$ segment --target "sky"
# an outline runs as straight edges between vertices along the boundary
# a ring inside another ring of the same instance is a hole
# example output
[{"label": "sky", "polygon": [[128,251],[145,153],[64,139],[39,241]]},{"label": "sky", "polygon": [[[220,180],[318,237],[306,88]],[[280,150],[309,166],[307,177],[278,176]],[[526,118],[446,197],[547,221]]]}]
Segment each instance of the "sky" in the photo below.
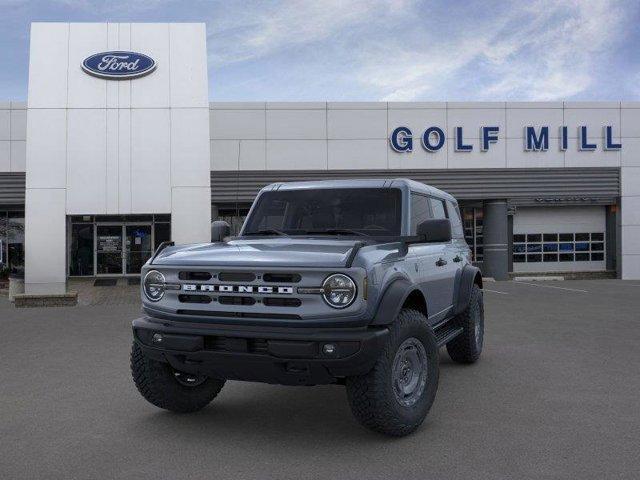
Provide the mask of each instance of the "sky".
[{"label": "sky", "polygon": [[125,22],[203,22],[207,23],[210,101],[463,101],[640,100],[640,1],[591,0],[467,1],[446,0],[426,1],[400,0],[233,1],[109,0],[58,0],[46,1],[0,0],[0,100],[26,100],[28,73],[29,25],[32,21]]}]

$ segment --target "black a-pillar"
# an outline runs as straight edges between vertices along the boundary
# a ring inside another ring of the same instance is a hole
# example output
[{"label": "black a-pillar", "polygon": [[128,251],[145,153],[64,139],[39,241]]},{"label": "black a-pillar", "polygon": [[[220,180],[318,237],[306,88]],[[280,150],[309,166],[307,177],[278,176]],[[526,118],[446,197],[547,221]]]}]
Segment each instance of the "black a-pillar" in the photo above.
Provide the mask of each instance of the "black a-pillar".
[{"label": "black a-pillar", "polygon": [[496,280],[508,280],[509,259],[508,242],[508,225],[507,204],[507,200],[489,200],[484,202],[483,207],[483,276],[492,277]]}]

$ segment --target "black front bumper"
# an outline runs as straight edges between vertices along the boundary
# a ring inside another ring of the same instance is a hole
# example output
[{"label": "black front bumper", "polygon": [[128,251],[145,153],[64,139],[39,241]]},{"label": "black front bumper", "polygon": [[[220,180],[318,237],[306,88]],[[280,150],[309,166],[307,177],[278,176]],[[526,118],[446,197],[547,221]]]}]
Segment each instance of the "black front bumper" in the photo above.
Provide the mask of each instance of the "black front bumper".
[{"label": "black front bumper", "polygon": [[[133,321],[134,339],[148,357],[168,363],[177,370],[195,374],[203,374],[216,378],[253,381],[290,385],[308,385],[336,383],[349,376],[364,374],[372,368],[382,349],[388,332],[387,328],[291,328],[255,326],[238,326],[207,324],[188,324],[143,317]],[[334,353],[327,353],[323,347],[328,344],[334,345]]]}]

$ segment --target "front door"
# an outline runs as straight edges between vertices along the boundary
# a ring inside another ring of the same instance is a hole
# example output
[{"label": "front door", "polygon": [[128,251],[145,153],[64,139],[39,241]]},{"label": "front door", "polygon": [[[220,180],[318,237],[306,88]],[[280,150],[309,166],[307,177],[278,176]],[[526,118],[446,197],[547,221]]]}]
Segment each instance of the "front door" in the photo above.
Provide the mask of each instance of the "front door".
[{"label": "front door", "polygon": [[96,225],[96,275],[122,275],[124,271],[123,268],[123,229],[122,225]]},{"label": "front door", "polygon": [[126,274],[140,274],[141,268],[151,256],[153,247],[152,238],[152,229],[151,225],[125,225],[125,270]]},{"label": "front door", "polygon": [[152,224],[96,224],[95,270],[97,275],[109,276],[128,275],[139,275],[143,264],[152,256],[153,250]]}]

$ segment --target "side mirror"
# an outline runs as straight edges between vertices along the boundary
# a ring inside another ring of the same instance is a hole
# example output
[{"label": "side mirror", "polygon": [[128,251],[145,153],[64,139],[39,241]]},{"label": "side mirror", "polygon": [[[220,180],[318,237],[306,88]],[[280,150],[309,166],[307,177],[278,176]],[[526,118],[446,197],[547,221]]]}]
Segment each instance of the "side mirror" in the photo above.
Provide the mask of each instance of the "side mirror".
[{"label": "side mirror", "polygon": [[417,235],[425,239],[426,242],[448,242],[452,240],[451,223],[449,219],[428,219],[417,225]]},{"label": "side mirror", "polygon": [[228,223],[224,221],[218,220],[212,222],[211,227],[211,242],[222,242],[224,238],[230,236],[231,229]]}]

